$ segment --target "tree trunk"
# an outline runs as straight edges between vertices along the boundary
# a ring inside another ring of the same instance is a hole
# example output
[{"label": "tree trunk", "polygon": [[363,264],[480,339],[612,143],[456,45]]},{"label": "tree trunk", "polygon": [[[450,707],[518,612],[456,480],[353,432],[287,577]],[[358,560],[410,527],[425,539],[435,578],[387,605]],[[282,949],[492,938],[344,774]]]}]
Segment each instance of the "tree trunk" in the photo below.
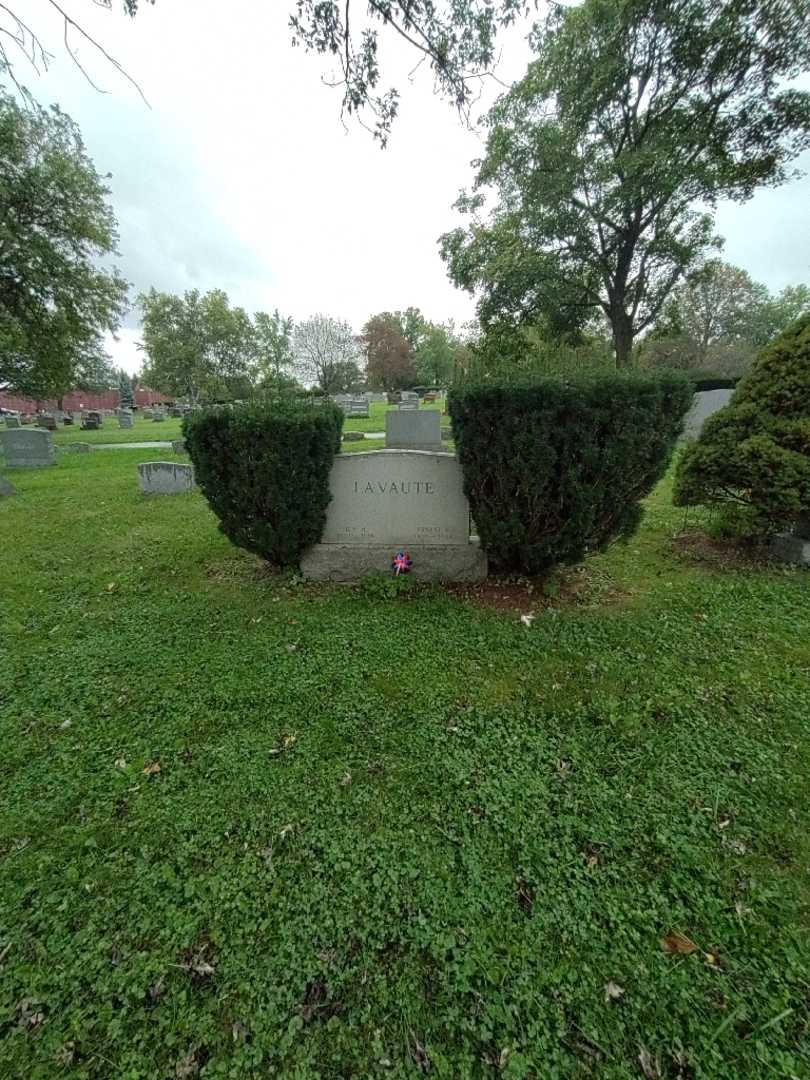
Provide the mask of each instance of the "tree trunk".
[{"label": "tree trunk", "polygon": [[633,339],[633,326],[630,318],[622,308],[612,314],[611,319],[613,343],[616,357],[616,365],[620,370],[630,367]]}]

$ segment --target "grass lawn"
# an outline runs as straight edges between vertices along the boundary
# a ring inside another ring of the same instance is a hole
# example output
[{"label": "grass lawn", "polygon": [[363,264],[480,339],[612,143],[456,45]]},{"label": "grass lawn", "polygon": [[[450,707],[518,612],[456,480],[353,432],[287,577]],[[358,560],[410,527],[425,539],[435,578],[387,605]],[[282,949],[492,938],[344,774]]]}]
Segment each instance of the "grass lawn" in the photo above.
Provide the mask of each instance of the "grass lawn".
[{"label": "grass lawn", "polygon": [[[810,574],[716,561],[705,548],[672,543],[682,517],[670,507],[666,482],[652,497],[641,534],[535,594],[489,591],[487,606],[465,591],[426,587],[393,594],[386,579],[355,588],[315,586],[269,572],[222,537],[201,495],[146,499],[138,495],[134,470],[144,451],[117,450],[62,457],[53,470],[8,473],[20,493],[0,506],[0,1078],[331,1077],[737,1078],[810,1076],[810,945],[808,941],[810,640]],[[527,627],[514,606],[537,616]]]},{"label": "grass lawn", "polygon": [[[64,446],[76,442],[86,442],[91,444],[157,441],[172,441],[182,437],[181,419],[168,418],[158,424],[135,413],[133,428],[120,429],[116,417],[105,418],[102,429],[94,431],[82,431],[78,423],[72,427],[61,426],[54,434],[55,446]],[[397,407],[378,402],[370,403],[370,419],[346,419],[343,426],[345,431],[385,432],[385,412]],[[442,404],[420,406],[429,409],[442,409]],[[449,418],[445,418],[445,423],[449,426]]]},{"label": "grass lawn", "polygon": [[83,431],[78,423],[67,427],[61,426],[54,434],[54,442],[56,446],[64,446],[76,442],[85,442],[93,445],[101,443],[118,443],[156,441],[172,441],[182,437],[181,425],[183,420],[176,418],[168,418],[162,422],[156,423],[136,414],[132,428],[120,429],[116,417],[105,417],[101,428],[94,431]]}]

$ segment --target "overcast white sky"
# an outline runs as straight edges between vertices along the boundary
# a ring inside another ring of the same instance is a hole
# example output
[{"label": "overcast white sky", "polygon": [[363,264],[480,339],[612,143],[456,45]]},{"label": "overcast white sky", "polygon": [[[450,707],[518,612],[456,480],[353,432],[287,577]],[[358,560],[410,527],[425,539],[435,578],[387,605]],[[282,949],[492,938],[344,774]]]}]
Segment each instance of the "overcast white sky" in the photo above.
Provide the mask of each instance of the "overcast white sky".
[{"label": "overcast white sky", "polygon": [[[473,316],[473,301],[448,283],[436,238],[458,222],[451,204],[473,176],[470,161],[481,154],[480,136],[463,126],[451,106],[435,97],[428,71],[407,79],[415,58],[392,43],[383,55],[402,94],[400,115],[385,151],[350,118],[347,131],[340,122],[340,92],[323,85],[321,76],[330,74],[327,60],[291,47],[287,19],[294,0],[158,0],[132,21],[121,15],[119,0],[111,13],[88,0],[62,0],[62,6],[98,38],[142,87],[152,109],[146,108],[135,90],[74,33],[70,36],[80,58],[106,95],[91,89],[62,47],[62,22],[47,0],[18,0],[11,6],[37,30],[53,56],[48,72],[38,77],[19,63],[17,71],[41,103],[56,102],[80,124],[88,150],[100,172],[111,172],[112,199],[120,229],[121,269],[136,293],[152,286],[165,291],[224,288],[233,302],[252,310],[277,308],[299,320],[317,311],[347,319],[357,330],[371,313],[417,305],[431,320],[463,322]],[[746,205],[722,204],[717,215],[718,230],[726,237],[725,257],[774,289],[810,279],[810,180],[806,177],[777,190],[761,192]],[[529,53],[519,30],[504,33],[498,76],[509,82],[523,74]],[[133,372],[140,366],[136,309],[110,350],[116,363]],[[481,113],[501,89],[490,81],[475,114]],[[810,172],[810,154],[800,163]]]}]

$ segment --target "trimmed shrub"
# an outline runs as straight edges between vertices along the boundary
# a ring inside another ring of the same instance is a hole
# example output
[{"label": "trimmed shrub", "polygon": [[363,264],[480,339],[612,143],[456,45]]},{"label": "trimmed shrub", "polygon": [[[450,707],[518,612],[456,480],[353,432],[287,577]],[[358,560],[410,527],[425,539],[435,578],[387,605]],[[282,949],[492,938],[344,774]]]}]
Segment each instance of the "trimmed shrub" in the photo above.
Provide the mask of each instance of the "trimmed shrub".
[{"label": "trimmed shrub", "polygon": [[480,538],[494,571],[538,574],[557,564],[574,563],[618,537],[627,537],[635,531],[641,518],[640,501],[664,473],[693,394],[691,382],[675,373],[644,377],[615,374],[563,380],[548,378],[526,382],[456,386],[450,393],[449,406],[456,448],[463,469],[465,489]]},{"label": "trimmed shrub", "polygon": [[220,528],[232,542],[280,566],[296,566],[303,551],[321,539],[330,498],[329,475],[335,454],[339,452],[343,413],[332,404],[316,407],[290,399],[260,405],[205,411],[186,417],[182,426],[188,452],[195,467],[195,479],[220,522]]},{"label": "trimmed shrub", "polygon": [[740,376],[730,376],[716,375],[711,373],[699,371],[686,372],[692,383],[695,392],[707,391],[717,389],[735,389],[740,380]]},{"label": "trimmed shrub", "polygon": [[674,498],[676,505],[721,506],[727,511],[729,531],[742,535],[763,535],[795,524],[810,513],[810,314],[794,322],[759,354],[750,371],[740,383],[729,404],[708,419],[698,440],[683,453],[676,472]]}]

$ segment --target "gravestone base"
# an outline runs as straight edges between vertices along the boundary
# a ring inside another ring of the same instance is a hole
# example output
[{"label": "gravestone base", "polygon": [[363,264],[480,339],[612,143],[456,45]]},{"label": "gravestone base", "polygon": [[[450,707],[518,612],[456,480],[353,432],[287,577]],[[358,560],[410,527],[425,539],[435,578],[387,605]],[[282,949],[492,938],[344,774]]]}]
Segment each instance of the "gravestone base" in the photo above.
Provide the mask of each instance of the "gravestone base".
[{"label": "gravestone base", "polygon": [[[334,543],[321,543],[310,548],[301,559],[301,569],[304,576],[311,579],[339,582],[352,582],[374,573],[392,574],[391,563],[396,549],[390,545],[354,545]],[[408,544],[407,549],[413,562],[413,567],[408,576],[418,581],[433,582],[481,581],[487,577],[487,559],[479,544],[472,541],[466,544],[450,545],[434,545]]]},{"label": "gravestone base", "polygon": [[771,542],[771,553],[774,559],[781,562],[796,565],[810,567],[810,538],[792,534],[779,534]]}]

